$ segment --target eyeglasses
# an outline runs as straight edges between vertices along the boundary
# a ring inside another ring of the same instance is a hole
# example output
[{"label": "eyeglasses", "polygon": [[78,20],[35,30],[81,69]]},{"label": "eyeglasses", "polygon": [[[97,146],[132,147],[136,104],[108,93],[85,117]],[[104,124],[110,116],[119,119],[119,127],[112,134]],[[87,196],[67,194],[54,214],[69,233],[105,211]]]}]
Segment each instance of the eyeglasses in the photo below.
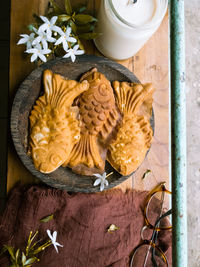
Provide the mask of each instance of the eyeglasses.
[{"label": "eyeglasses", "polygon": [[[165,188],[165,183],[161,183],[154,189],[150,193],[147,198],[145,202],[144,215],[145,221],[145,225],[141,231],[141,239],[144,241],[140,244],[133,250],[130,265],[130,267],[168,267],[168,261],[166,256],[162,249],[158,247],[157,243],[158,237],[158,233],[163,230],[164,231],[172,229],[172,225],[170,223],[171,218],[170,217],[172,213],[172,209],[169,209],[168,206],[171,201],[171,192]],[[153,231],[150,240],[144,236],[145,229],[152,229]]]}]

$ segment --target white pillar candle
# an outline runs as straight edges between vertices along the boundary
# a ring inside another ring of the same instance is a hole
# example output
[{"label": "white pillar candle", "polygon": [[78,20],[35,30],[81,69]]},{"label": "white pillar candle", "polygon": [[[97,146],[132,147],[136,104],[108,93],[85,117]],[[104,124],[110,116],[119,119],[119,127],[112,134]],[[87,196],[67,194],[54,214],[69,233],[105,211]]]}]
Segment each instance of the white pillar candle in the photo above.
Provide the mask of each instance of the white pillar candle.
[{"label": "white pillar candle", "polygon": [[168,0],[137,0],[137,2],[133,4],[133,0],[101,0],[101,4],[100,9],[98,15],[98,25],[96,30],[99,34],[98,38],[95,39],[95,43],[99,51],[109,58],[121,60],[126,59],[136,54],[140,49],[153,34],[159,26],[166,12]]}]

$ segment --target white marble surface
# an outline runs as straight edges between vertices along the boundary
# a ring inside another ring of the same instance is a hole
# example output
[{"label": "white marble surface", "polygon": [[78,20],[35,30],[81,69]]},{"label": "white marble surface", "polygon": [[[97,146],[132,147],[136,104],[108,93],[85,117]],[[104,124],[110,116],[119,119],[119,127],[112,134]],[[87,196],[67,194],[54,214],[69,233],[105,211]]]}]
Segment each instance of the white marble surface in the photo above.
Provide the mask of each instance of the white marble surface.
[{"label": "white marble surface", "polygon": [[188,187],[187,185],[188,193],[188,244],[189,260],[188,267],[200,267],[200,0],[187,0],[185,3],[185,14],[186,36],[186,64],[187,80],[186,84],[187,104],[187,135],[188,175]]}]

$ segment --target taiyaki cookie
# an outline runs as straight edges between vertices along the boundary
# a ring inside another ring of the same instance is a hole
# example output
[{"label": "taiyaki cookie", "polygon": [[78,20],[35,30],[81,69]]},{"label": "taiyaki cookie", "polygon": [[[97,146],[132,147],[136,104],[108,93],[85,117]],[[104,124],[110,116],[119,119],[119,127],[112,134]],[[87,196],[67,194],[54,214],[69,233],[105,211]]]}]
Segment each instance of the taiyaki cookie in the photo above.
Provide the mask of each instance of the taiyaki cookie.
[{"label": "taiyaki cookie", "polygon": [[71,167],[74,172],[81,174],[87,175],[91,175],[96,172],[100,173],[104,171],[106,155],[107,149],[105,144],[109,138],[113,131],[116,125],[119,118],[119,113],[116,107],[115,100],[112,87],[110,83],[103,74],[99,72],[95,68],[83,75],[80,81],[87,80],[89,84],[89,89],[80,95],[78,99],[78,103],[80,114],[80,120],[81,126],[80,135],[80,139],[77,143],[73,148],[71,154],[70,160],[68,166]]},{"label": "taiyaki cookie", "polygon": [[[113,167],[120,173],[125,176],[129,175],[137,169],[144,159],[147,152],[150,147],[152,139],[153,133],[150,123],[149,118],[151,117],[152,109],[152,96],[154,91],[154,87],[150,84],[144,84],[146,85],[131,83],[123,82],[119,82],[115,81],[113,84],[114,90],[116,97],[116,101],[119,109],[122,114],[122,120],[120,124],[117,128],[117,134],[116,138],[112,141],[108,148],[107,159]],[[147,105],[149,107],[144,107]]]},{"label": "taiyaki cookie", "polygon": [[77,119],[77,107],[71,107],[74,99],[89,88],[89,84],[86,80],[80,83],[73,80],[67,80],[61,76],[53,73],[49,70],[45,70],[43,75],[44,87],[44,94],[37,100],[29,118],[30,120],[30,149],[35,168],[44,173],[51,173],[69,159],[69,155],[73,147],[80,139],[80,130],[79,123]]}]

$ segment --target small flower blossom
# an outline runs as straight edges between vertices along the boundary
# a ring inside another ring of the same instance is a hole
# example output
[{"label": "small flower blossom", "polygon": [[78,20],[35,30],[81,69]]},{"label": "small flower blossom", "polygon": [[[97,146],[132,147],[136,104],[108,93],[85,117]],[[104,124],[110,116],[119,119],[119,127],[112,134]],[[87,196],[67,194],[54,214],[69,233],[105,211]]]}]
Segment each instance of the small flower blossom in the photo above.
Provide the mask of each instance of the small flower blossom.
[{"label": "small flower blossom", "polygon": [[19,35],[22,37],[18,42],[17,45],[24,44],[26,44],[26,48],[28,49],[32,48],[32,42],[34,41],[35,33],[31,33],[30,35],[24,34]]},{"label": "small flower blossom", "polygon": [[76,58],[76,55],[80,55],[84,54],[84,50],[78,50],[79,46],[80,45],[75,45],[74,47],[69,49],[66,51],[68,53],[62,57],[65,58],[71,57],[72,62],[74,62]]},{"label": "small flower blossom", "polygon": [[105,179],[109,176],[106,175],[106,172],[104,172],[103,175],[98,174],[94,174],[94,176],[98,177],[98,179],[96,179],[93,185],[96,186],[100,184],[100,191],[103,191],[105,186],[108,186],[109,184],[107,180]]},{"label": "small flower blossom", "polygon": [[62,36],[55,42],[55,45],[58,45],[62,43],[63,45],[64,50],[67,52],[69,45],[68,47],[68,42],[72,43],[76,43],[77,41],[74,37],[70,37],[71,31],[71,27],[67,27],[66,32],[65,32],[61,30],[62,31],[58,33]]},{"label": "small flower blossom", "polygon": [[36,47],[29,49],[25,51],[26,53],[33,54],[31,57],[31,62],[35,61],[38,57],[44,62],[48,61],[47,60],[45,56],[43,55],[51,53],[51,50],[49,49],[42,49],[41,45],[38,44]]},{"label": "small flower blossom", "polygon": [[47,230],[47,233],[50,239],[51,240],[54,247],[57,253],[58,253],[58,249],[57,246],[63,247],[63,245],[62,245],[57,242],[56,241],[57,235],[57,231],[54,231],[52,235],[51,234],[50,230]]},{"label": "small flower blossom", "polygon": [[33,46],[35,46],[41,42],[44,49],[48,49],[48,43],[46,42],[52,42],[53,44],[56,40],[55,38],[51,37],[51,35],[47,33],[42,31],[43,30],[39,30],[37,31],[38,37],[36,37],[32,43]]},{"label": "small flower blossom", "polygon": [[46,32],[48,36],[52,36],[52,31],[59,32],[57,33],[62,34],[62,32],[61,28],[55,25],[56,22],[58,18],[57,16],[53,16],[49,21],[48,18],[44,17],[45,16],[40,16],[41,19],[44,23],[40,26],[38,31],[43,32],[47,31]]}]

